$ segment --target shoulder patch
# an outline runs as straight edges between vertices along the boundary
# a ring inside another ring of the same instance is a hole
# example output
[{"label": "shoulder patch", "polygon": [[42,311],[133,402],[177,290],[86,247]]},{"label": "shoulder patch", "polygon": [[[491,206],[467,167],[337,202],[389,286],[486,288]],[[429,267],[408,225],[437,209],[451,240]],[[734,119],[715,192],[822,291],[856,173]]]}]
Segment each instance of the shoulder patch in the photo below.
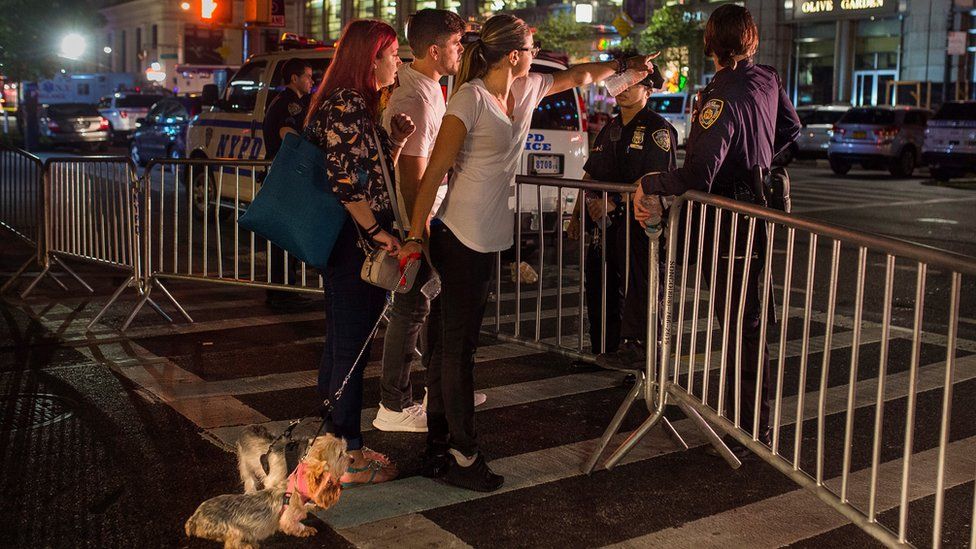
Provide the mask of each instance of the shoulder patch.
[{"label": "shoulder patch", "polygon": [[709,99],[702,107],[699,116],[699,122],[703,129],[707,129],[711,127],[721,114],[724,106],[724,101],[719,99]]},{"label": "shoulder patch", "polygon": [[296,102],[290,102],[288,105],[288,111],[291,116],[294,116],[298,114],[302,111],[302,105]]},{"label": "shoulder patch", "polygon": [[666,152],[670,152],[671,148],[671,144],[670,133],[667,129],[659,129],[652,134],[653,141],[657,146]]}]

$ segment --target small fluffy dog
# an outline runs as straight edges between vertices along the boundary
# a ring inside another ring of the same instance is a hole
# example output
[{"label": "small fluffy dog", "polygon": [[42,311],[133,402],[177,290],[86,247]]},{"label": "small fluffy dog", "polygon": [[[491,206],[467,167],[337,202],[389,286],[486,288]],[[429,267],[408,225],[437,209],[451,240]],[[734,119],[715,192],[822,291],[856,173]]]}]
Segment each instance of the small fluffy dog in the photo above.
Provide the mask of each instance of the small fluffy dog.
[{"label": "small fluffy dog", "polygon": [[338,501],[341,490],[340,477],[345,473],[349,462],[345,441],[330,435],[321,436],[313,440],[308,454],[299,464],[294,473],[288,476],[284,451],[276,447],[268,456],[269,471],[266,475],[260,463],[260,456],[266,452],[273,439],[263,427],[251,427],[242,435],[237,444],[240,471],[245,485],[246,493],[221,495],[203,502],[185,524],[186,535],[223,542],[225,548],[256,548],[260,542],[279,530],[289,535],[307,537],[317,534],[316,529],[300,524],[307,515],[307,507],[314,506],[328,509]]}]

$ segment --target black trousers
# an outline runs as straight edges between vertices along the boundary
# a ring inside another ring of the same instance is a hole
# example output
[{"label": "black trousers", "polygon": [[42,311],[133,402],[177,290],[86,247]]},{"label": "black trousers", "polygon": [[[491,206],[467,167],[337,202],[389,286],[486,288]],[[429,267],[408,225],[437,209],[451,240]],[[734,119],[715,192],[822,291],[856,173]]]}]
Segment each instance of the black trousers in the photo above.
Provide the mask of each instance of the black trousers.
[{"label": "black trousers", "polygon": [[[729,325],[722,325],[722,330],[728,332],[728,341],[725,355],[727,368],[725,383],[724,412],[729,419],[734,420],[735,386],[735,369],[737,354],[737,341],[741,341],[740,426],[751,434],[753,424],[758,372],[762,371],[759,430],[761,435],[768,429],[772,394],[768,343],[760,338],[760,317],[762,305],[760,283],[765,264],[766,230],[764,222],[757,220],[751,258],[748,258],[749,270],[745,283],[746,288],[744,302],[741,293],[747,260],[745,256],[748,234],[748,220],[740,215],[730,279],[729,255],[732,224],[731,213],[725,210],[722,215],[718,246],[718,261],[716,265],[716,285],[710,292],[715,302],[715,314],[720,325],[724,322],[724,310],[729,307]],[[709,209],[703,243],[703,279],[708,281],[713,267],[712,258],[715,215],[714,209]],[[744,305],[741,332],[737,321],[740,304]],[[731,279],[731,292],[728,300],[726,294]],[[716,336],[720,346],[722,336],[720,331]],[[773,315],[769,314],[769,324],[773,323]],[[694,258],[698,251],[692,251]]]},{"label": "black trousers", "polygon": [[424,359],[427,370],[428,392],[427,420],[429,446],[450,447],[467,456],[476,455],[478,448],[474,424],[473,379],[474,359],[494,266],[494,254],[478,252],[467,247],[442,223],[436,221],[431,224],[430,247],[431,261],[441,278],[441,293],[432,301],[427,333],[428,344]]}]

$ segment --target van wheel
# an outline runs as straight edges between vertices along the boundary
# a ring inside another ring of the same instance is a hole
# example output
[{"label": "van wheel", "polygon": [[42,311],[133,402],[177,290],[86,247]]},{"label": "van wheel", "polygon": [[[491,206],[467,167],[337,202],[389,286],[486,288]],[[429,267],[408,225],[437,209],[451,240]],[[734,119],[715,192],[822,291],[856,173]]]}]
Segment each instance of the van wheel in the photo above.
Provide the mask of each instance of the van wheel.
[{"label": "van wheel", "polygon": [[[210,216],[210,220],[213,220],[214,210],[217,204],[216,197],[217,190],[215,177],[213,172],[209,170],[200,169],[195,171],[190,187],[190,192],[192,193],[193,213],[195,218],[201,220],[206,216]],[[224,220],[229,219],[233,213],[232,208],[221,207],[217,213],[219,219]]]},{"label": "van wheel", "polygon": [[905,178],[911,177],[914,172],[916,165],[915,150],[911,147],[905,147],[900,154],[892,163],[889,167],[889,171],[894,177]]},{"label": "van wheel", "polygon": [[841,175],[846,175],[851,169],[852,165],[848,162],[833,158],[829,158],[829,163],[830,167],[834,174]]}]

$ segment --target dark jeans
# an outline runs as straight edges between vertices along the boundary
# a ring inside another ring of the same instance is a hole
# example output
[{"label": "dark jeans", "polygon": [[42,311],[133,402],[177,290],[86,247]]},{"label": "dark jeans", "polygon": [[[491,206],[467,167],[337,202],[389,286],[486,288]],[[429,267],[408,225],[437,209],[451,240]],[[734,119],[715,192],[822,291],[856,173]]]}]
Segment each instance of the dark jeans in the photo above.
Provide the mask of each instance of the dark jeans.
[{"label": "dark jeans", "polygon": [[431,225],[430,249],[433,265],[441,277],[441,294],[432,301],[428,330],[428,345],[424,360],[427,368],[428,390],[428,446],[449,446],[467,456],[475,455],[478,450],[474,425],[473,378],[474,358],[488,294],[489,283],[493,273],[494,254],[477,252],[462,244],[446,226],[436,220]]},{"label": "dark jeans", "polygon": [[[768,346],[766,341],[760,341],[760,323],[761,303],[760,280],[764,267],[765,225],[762,221],[757,221],[744,302],[740,299],[744,272],[748,221],[740,217],[738,228],[731,280],[731,298],[727,304],[726,295],[729,270],[729,250],[731,226],[731,213],[726,211],[723,215],[719,245],[718,263],[716,267],[716,287],[709,291],[716,301],[715,314],[719,322],[723,323],[725,307],[729,306],[729,323],[723,329],[728,331],[728,340],[726,352],[725,413],[730,420],[734,420],[736,346],[739,336],[737,318],[739,307],[742,302],[744,312],[741,330],[741,363],[740,426],[751,434],[753,424],[757,376],[761,367],[762,377],[759,430],[761,435],[769,427],[770,403],[772,392]],[[715,211],[710,208],[705,231],[706,237],[703,243],[703,279],[707,281],[712,269],[712,258]],[[719,346],[722,337],[720,332],[718,336]],[[769,323],[774,318],[770,314]]]},{"label": "dark jeans", "polygon": [[[356,365],[356,369],[331,413],[325,419],[327,432],[346,440],[349,451],[362,449],[363,440],[360,428],[363,397],[363,373],[370,354],[371,342],[368,338],[377,322],[385,304],[386,291],[361,280],[360,273],[365,254],[357,245],[357,234],[351,220],[347,220],[338,237],[324,274],[324,283],[326,295],[326,334],[325,345],[319,369],[318,390],[321,398],[331,398],[339,388],[348,372]],[[356,358],[361,356],[357,366]]]},{"label": "dark jeans", "polygon": [[394,411],[401,411],[405,408],[413,405],[413,394],[410,378],[410,362],[417,345],[419,336],[430,310],[430,302],[421,290],[431,275],[431,270],[426,260],[422,259],[418,274],[410,291],[405,293],[395,293],[389,315],[389,322],[385,331],[382,364],[381,389],[381,402],[385,408]]},{"label": "dark jeans", "polygon": [[[292,284],[300,281],[300,263],[294,256],[288,255],[287,270],[285,267],[285,251],[281,248],[272,244],[267,259],[271,269],[268,281],[274,283]],[[282,299],[296,296],[296,293],[280,290],[274,290],[268,289],[266,293],[268,300]],[[306,281],[311,280],[312,274],[306,272]]]}]

